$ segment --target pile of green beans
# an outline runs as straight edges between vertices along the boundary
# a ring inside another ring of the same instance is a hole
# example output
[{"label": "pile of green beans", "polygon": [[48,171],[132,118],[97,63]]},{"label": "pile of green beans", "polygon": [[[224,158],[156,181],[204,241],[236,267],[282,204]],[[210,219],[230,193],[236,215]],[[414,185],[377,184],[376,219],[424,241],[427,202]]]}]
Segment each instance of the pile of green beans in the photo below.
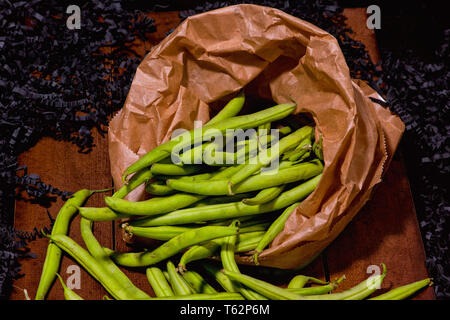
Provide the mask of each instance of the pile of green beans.
[{"label": "pile of green beans", "polygon": [[[68,288],[59,274],[60,259],[63,252],[70,256],[101,284],[113,299],[128,300],[171,299],[176,300],[257,300],[280,299],[298,300],[363,299],[369,297],[382,282],[387,271],[383,264],[383,273],[372,278],[371,287],[366,280],[348,290],[330,293],[336,289],[344,278],[329,282],[301,274],[295,274],[285,289],[240,272],[236,256],[253,256],[255,266],[265,261],[264,252],[284,229],[286,222],[301,202],[313,192],[320,181],[324,167],[322,136],[315,142],[314,127],[307,125],[293,129],[284,122],[296,108],[296,103],[281,104],[249,115],[238,115],[244,106],[245,95],[241,92],[204,126],[187,132],[153,149],[125,170],[123,177],[124,185],[112,195],[104,197],[105,205],[99,208],[83,206],[93,191],[82,189],[65,203],[57,217],[51,234],[45,235],[50,241],[36,298],[44,300],[56,276],[61,280],[66,300],[83,300],[76,292]],[[152,239],[153,246],[139,252],[120,252],[101,246],[92,232],[94,222],[121,220],[121,228],[130,236]],[[393,290],[372,299],[403,299],[432,282],[429,278]],[[145,268],[150,291],[136,287],[120,267]],[[84,245],[80,245],[67,235],[70,221],[78,212],[81,216],[80,229]],[[141,201],[127,201],[126,196],[143,184],[149,198]],[[253,134],[237,141],[232,129],[254,129]],[[230,146],[235,141],[235,149],[217,150],[220,145]],[[213,159],[231,159],[231,163],[222,163]],[[279,138],[270,128],[279,128]],[[182,150],[181,154],[174,155],[174,150]],[[218,139],[217,133],[224,134]]]}]

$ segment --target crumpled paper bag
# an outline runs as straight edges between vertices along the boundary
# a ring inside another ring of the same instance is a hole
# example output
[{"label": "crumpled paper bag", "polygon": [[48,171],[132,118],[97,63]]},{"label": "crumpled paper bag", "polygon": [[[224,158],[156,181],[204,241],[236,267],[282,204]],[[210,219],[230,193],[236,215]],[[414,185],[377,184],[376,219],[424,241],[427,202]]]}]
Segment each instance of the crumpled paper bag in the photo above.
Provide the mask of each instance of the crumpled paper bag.
[{"label": "crumpled paper bag", "polygon": [[[110,122],[108,139],[111,170],[116,188],[121,187],[123,170],[157,145],[170,139],[172,133],[176,128],[192,129],[194,120],[209,121],[211,104],[246,87],[255,89],[261,97],[270,98],[277,103],[289,102],[291,97],[297,102],[296,113],[309,112],[316,124],[316,135],[322,134],[325,167],[322,178],[315,191],[296,208],[287,221],[284,229],[262,253],[259,260],[262,265],[283,268],[295,268],[311,260],[335,239],[370,197],[374,186],[379,183],[392,157],[404,131],[404,125],[398,117],[385,108],[371,101],[369,97],[382,98],[364,82],[351,79],[346,61],[335,38],[314,25],[273,8],[243,4],[223,8],[189,17],[161,42],[151,50],[138,67],[124,106]],[[142,199],[144,191],[142,186],[127,196],[131,200]],[[253,263],[250,256],[238,258],[240,263]]]}]

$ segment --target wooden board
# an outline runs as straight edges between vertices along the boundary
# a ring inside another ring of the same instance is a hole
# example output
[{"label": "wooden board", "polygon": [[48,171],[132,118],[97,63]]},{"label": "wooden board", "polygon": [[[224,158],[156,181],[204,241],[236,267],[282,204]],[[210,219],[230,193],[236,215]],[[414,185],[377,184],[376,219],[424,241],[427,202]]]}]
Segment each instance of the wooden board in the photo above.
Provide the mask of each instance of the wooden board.
[{"label": "wooden board", "polygon": [[[334,279],[345,273],[347,279],[339,289],[342,290],[370,276],[366,271],[369,266],[384,262],[388,268],[388,274],[381,290],[383,290],[428,277],[424,263],[425,255],[402,156],[397,154],[383,181],[378,187],[373,197],[344,231],[323,254],[301,272],[324,279]],[[110,174],[106,139],[94,134],[96,146],[90,154],[80,154],[72,144],[45,138],[29,151],[21,155],[19,162],[28,166],[30,172],[40,174],[43,180],[62,190],[76,191],[81,188],[89,188],[93,189],[106,188],[112,185]],[[20,288],[26,288],[32,299],[37,288],[48,241],[44,239],[39,239],[30,243],[30,251],[36,254],[38,258],[22,261],[22,277],[15,282],[11,299],[19,300],[26,298]],[[49,225],[46,209],[22,200],[16,203],[15,227],[20,230],[31,230],[35,227],[40,228]],[[355,31],[355,38],[365,43],[374,62],[379,59],[374,32],[365,27],[366,14],[364,9],[348,9],[343,13],[349,18],[348,23]],[[145,49],[165,38],[166,32],[178,25],[179,21],[177,12],[149,13],[155,21],[158,31],[152,35],[145,44],[136,43],[137,52],[144,55]],[[125,251],[129,249],[121,239],[121,234],[114,223],[95,223],[94,234],[103,245]],[[107,292],[85,272],[81,269],[81,288],[75,291],[86,299],[101,299]],[[152,291],[143,272],[133,272],[124,270],[137,286],[152,295]],[[79,231],[79,217],[73,221],[70,234],[77,242],[82,243]],[[64,299],[60,284],[54,284],[48,299]],[[69,276],[66,272],[68,266],[77,264],[71,259],[64,256],[60,273],[65,279]],[[417,299],[434,299],[434,291],[429,287],[414,298]],[[103,206],[102,195],[96,194],[86,204],[92,206]],[[62,204],[62,200],[58,200],[48,209],[54,217]]]}]

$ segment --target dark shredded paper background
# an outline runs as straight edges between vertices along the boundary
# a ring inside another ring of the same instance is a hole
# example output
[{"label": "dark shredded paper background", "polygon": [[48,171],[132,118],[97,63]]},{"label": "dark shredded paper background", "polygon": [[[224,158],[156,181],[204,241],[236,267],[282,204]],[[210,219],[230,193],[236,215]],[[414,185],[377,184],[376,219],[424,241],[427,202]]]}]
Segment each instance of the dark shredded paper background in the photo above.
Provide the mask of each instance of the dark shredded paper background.
[{"label": "dark shredded paper background", "polygon": [[[67,198],[74,190],[60,190],[41,181],[39,176],[18,165],[16,157],[33,146],[43,136],[70,141],[78,146],[80,152],[87,152],[94,147],[91,132],[96,129],[105,134],[110,114],[122,107],[136,69],[142,57],[129,55],[131,42],[136,38],[142,39],[156,30],[153,21],[142,16],[141,12],[182,10],[181,17],[243,2],[237,1],[172,1],[169,6],[162,1],[91,1],[87,2],[47,0],[15,1],[0,0],[0,257],[0,299],[8,299],[14,278],[20,277],[20,258],[34,258],[26,249],[29,242],[39,236],[37,230],[14,230],[12,223],[15,198],[23,198],[48,208],[56,197]],[[277,8],[317,25],[335,36],[339,41],[353,77],[363,79],[385,97],[389,106],[406,123],[406,131],[399,148],[405,159],[427,257],[427,266],[434,283],[437,299],[450,299],[450,262],[449,245],[450,205],[448,199],[450,157],[449,142],[450,131],[449,74],[448,66],[449,58],[450,29],[446,12],[439,5],[412,1],[327,1],[245,1]],[[371,4],[378,4],[381,9],[381,30],[375,30],[382,60],[379,66],[372,65],[363,45],[351,39],[344,25],[345,19],[341,14],[344,7],[366,7]],[[69,30],[66,26],[66,7],[77,3],[81,9],[81,30]],[[53,220],[49,216],[48,229]],[[115,64],[108,64],[113,58]]]}]

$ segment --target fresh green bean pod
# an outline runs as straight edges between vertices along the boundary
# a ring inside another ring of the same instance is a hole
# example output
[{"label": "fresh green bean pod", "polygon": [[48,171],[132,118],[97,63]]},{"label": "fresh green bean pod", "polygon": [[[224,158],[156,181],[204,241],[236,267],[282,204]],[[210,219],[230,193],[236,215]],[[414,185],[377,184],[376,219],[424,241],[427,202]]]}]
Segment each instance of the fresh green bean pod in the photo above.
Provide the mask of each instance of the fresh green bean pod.
[{"label": "fresh green bean pod", "polygon": [[328,285],[317,286],[305,288],[287,288],[287,290],[288,290],[299,295],[306,296],[316,295],[320,295],[328,293],[332,291],[336,288],[336,285],[332,284],[326,284]]},{"label": "fresh green bean pod", "polygon": [[323,161],[323,148],[322,144],[323,144],[322,138],[322,134],[320,134],[319,139],[319,141],[315,141],[312,148],[313,150],[313,151],[317,157],[318,158]]},{"label": "fresh green bean pod", "polygon": [[369,299],[367,300],[402,300],[412,295],[421,289],[427,286],[431,285],[431,278],[427,278],[422,280],[405,285],[391,290],[385,293]]},{"label": "fresh green bean pod", "polygon": [[64,291],[64,294],[65,300],[84,300],[83,298],[76,293],[71,289],[67,287],[62,278],[57,272],[56,275],[59,279]]},{"label": "fresh green bean pod", "polygon": [[217,238],[219,239],[214,239],[201,244],[196,245],[191,247],[186,251],[183,254],[180,259],[178,266],[178,270],[181,272],[187,271],[186,265],[191,262],[208,258],[213,256],[217,252],[220,247],[223,238]]},{"label": "fresh green bean pod", "polygon": [[[385,268],[383,275],[373,276],[373,282],[374,288],[367,285],[367,280],[362,282],[363,285],[359,284],[353,288],[340,293],[328,294],[322,294],[322,288],[315,290],[319,290],[320,294],[314,295],[309,295],[313,292],[309,292],[309,288],[292,289],[282,288],[261,280],[245,275],[225,270],[221,271],[232,279],[237,281],[272,300],[339,300],[356,298],[361,299],[369,295],[372,290],[376,290],[376,286],[381,284],[385,274]],[[299,294],[295,292],[306,292],[306,295]]]},{"label": "fresh green bean pod", "polygon": [[121,199],[124,198],[132,191],[138,187],[142,184],[150,180],[153,176],[151,170],[147,168],[145,168],[135,173],[130,179],[127,184],[125,184],[118,190],[112,195],[112,197]]},{"label": "fresh green bean pod", "polygon": [[[117,212],[108,207],[97,208],[93,207],[78,207],[79,212],[81,216],[89,220],[94,221],[110,221],[130,218],[132,215],[124,213]],[[123,193],[119,194],[118,192],[127,188],[127,193],[132,191],[135,187],[151,178],[145,180],[146,174],[139,175],[139,179],[134,180],[136,176],[140,173],[138,172],[131,178],[129,184],[122,187],[119,191],[115,193],[112,197],[122,199],[122,195],[127,195]],[[190,176],[182,176],[177,179],[196,180],[208,179],[213,177],[213,173],[206,173]],[[150,172],[150,170],[146,169],[146,172]],[[172,178],[174,176],[169,176]]]},{"label": "fresh green bean pod", "polygon": [[205,263],[201,265],[209,274],[215,278],[215,279],[224,290],[229,293],[233,293],[235,289],[232,280],[223,273],[222,274],[221,269],[214,264],[209,263]]},{"label": "fresh green bean pod", "polygon": [[163,297],[154,298],[151,300],[246,300],[238,293],[218,292],[220,293],[210,294],[204,294],[200,293],[196,294],[184,295],[179,296]]},{"label": "fresh green bean pod", "polygon": [[180,166],[173,164],[154,163],[151,167],[151,171],[153,175],[159,175],[159,174],[163,175],[182,176],[186,176],[194,174],[199,172],[203,169],[201,166],[195,165],[188,165]]},{"label": "fresh green bean pod", "polygon": [[191,206],[189,207],[199,207],[216,204],[223,204],[233,202],[241,201],[246,198],[248,197],[252,197],[254,195],[251,193],[240,193],[242,194],[237,194],[230,196],[225,196],[209,197],[199,201],[195,203]]},{"label": "fresh green bean pod", "polygon": [[[252,176],[241,182],[233,187],[233,194],[245,193],[269,188],[303,180],[306,180],[319,174],[323,171],[323,166],[321,162],[317,160],[306,163],[303,163],[271,172],[263,172]],[[165,183],[172,188],[184,192],[202,195],[228,195],[228,181],[225,179],[218,179],[202,181],[185,181],[168,179]]]},{"label": "fresh green bean pod", "polygon": [[243,91],[240,91],[237,96],[229,101],[213,118],[209,120],[207,124],[209,125],[213,125],[218,123],[226,119],[236,116],[241,110],[244,105],[245,101],[245,96]]},{"label": "fresh green bean pod", "polygon": [[304,158],[304,156],[310,152],[312,148],[312,144],[311,140],[308,136],[300,143],[298,147],[293,150],[292,150],[284,155],[283,158],[289,161],[296,161]]},{"label": "fresh green bean pod", "polygon": [[228,227],[220,226],[207,226],[187,231],[171,239],[152,251],[135,253],[115,253],[110,257],[117,263],[124,266],[135,267],[149,266],[164,260],[176,254],[184,249],[193,245],[217,238],[219,238],[235,234],[238,232],[238,227],[232,226]]},{"label": "fresh green bean pod", "polygon": [[240,202],[236,202],[225,204],[212,205],[195,208],[189,208],[173,211],[162,216],[152,217],[130,221],[130,225],[135,226],[153,226],[170,225],[187,224],[202,221],[209,221],[219,219],[223,219],[255,215],[276,211],[284,208],[307,197],[315,188],[322,176],[322,173],[315,177],[289,190],[285,191],[276,199],[264,204],[252,206],[247,205]]},{"label": "fresh green bean pod", "polygon": [[[223,266],[225,270],[229,270],[238,273],[240,273],[239,269],[234,258],[235,252],[235,247],[237,238],[236,234],[232,236],[229,236],[223,239],[221,246],[220,256]],[[233,284],[235,288],[235,291],[239,292],[242,296],[248,300],[267,300],[265,297],[253,291],[242,286],[239,283]]]},{"label": "fresh green bean pod", "polygon": [[130,234],[147,238],[158,240],[166,241],[171,239],[179,235],[184,232],[191,230],[199,227],[189,226],[172,226],[150,227],[137,227],[129,226],[128,224],[124,224],[122,228]]},{"label": "fresh green bean pod", "polygon": [[206,280],[198,273],[194,271],[187,271],[182,273],[182,275],[186,282],[188,282],[192,288],[194,288],[195,291],[199,293],[209,294],[213,294],[218,293],[212,286],[208,284]]},{"label": "fresh green bean pod", "polygon": [[146,192],[155,196],[166,196],[171,195],[177,192],[177,191],[166,185],[167,184],[163,181],[156,181],[146,184],[145,189]]},{"label": "fresh green bean pod", "polygon": [[237,253],[246,252],[254,250],[259,242],[262,238],[264,236],[265,232],[255,232],[253,233],[248,233],[249,237],[244,239],[243,237],[239,237],[242,238],[238,242],[236,246],[236,251]]},{"label": "fresh green bean pod", "polygon": [[[178,266],[178,270],[182,272],[186,270],[186,265],[190,262],[208,258],[213,256],[219,249],[224,238],[217,238],[201,244],[193,246],[183,253],[180,259]],[[255,247],[257,243],[253,245],[253,243],[256,241],[252,239],[259,239],[266,231],[254,231],[246,233],[243,233],[242,229],[241,229],[238,237],[239,241],[236,248],[238,252],[243,252],[251,250]]]},{"label": "fresh green bean pod", "polygon": [[93,207],[78,207],[79,212],[82,217],[88,220],[93,221],[110,221],[124,219],[131,217],[130,215],[123,213],[116,212],[111,209],[107,207],[99,207],[101,208]]},{"label": "fresh green bean pod", "polygon": [[178,193],[176,194],[164,197],[155,197],[148,200],[140,201],[132,201],[109,197],[105,197],[105,201],[109,208],[120,213],[124,213],[130,215],[140,215],[145,216],[158,215],[189,206],[196,202],[205,198],[205,196],[183,193]]},{"label": "fresh green bean pod", "polygon": [[267,189],[262,189],[258,194],[251,198],[246,198],[242,200],[243,203],[249,205],[257,205],[266,203],[273,200],[274,199],[284,190],[285,185],[279,185],[281,186],[277,186],[266,188]]},{"label": "fresh green bean pod", "polygon": [[369,296],[378,289],[381,285],[386,275],[386,266],[383,264],[382,266],[383,270],[382,274],[372,276],[349,289],[338,293],[334,293],[326,295],[314,295],[309,297],[313,299],[328,300],[360,300],[364,299]]},{"label": "fresh green bean pod", "polygon": [[190,295],[199,292],[195,292],[193,288],[187,283],[179,273],[178,274],[174,265],[171,261],[167,261],[167,270],[169,277],[169,281],[174,292],[175,296],[186,295]]},{"label": "fresh green bean pod", "polygon": [[106,271],[120,284],[122,290],[127,291],[129,297],[133,299],[145,299],[150,297],[148,294],[136,287],[133,283],[122,271],[109,257],[103,249],[95,237],[92,231],[92,221],[86,220],[88,219],[81,218],[80,223],[80,227],[81,235],[86,246],[89,252]]},{"label": "fresh green bean pod", "polygon": [[123,175],[123,180],[126,181],[128,175],[150,166],[159,161],[170,156],[175,146],[181,150],[186,146],[205,140],[210,139],[219,131],[223,133],[228,129],[246,129],[253,128],[261,124],[282,119],[292,113],[296,109],[296,104],[281,104],[268,109],[248,115],[231,117],[220,122],[207,125],[201,128],[194,129],[154,148],[126,169]]},{"label": "fresh green bean pod", "polygon": [[284,210],[282,214],[272,223],[264,236],[260,241],[255,249],[255,252],[253,256],[255,264],[259,264],[258,259],[258,255],[263,251],[265,247],[269,245],[273,240],[284,228],[286,222],[290,215],[300,203],[298,202],[293,204]]},{"label": "fresh green bean pod", "polygon": [[268,149],[266,151],[264,154],[258,156],[256,163],[251,163],[243,164],[239,171],[232,176],[229,180],[230,185],[233,186],[243,181],[259,170],[267,166],[285,152],[290,149],[295,148],[296,145],[306,137],[311,135],[313,128],[309,126],[304,126],[298,130],[286,136],[279,140],[275,145]]},{"label": "fresh green bean pod", "polygon": [[154,176],[154,178],[161,182],[165,182],[165,180],[172,179],[176,179],[193,181],[200,180],[206,180],[212,178],[218,172],[207,172],[205,173],[201,173],[193,175],[186,176],[182,176],[162,175],[158,175]]},{"label": "fresh green bean pod", "polygon": [[313,277],[302,275],[296,275],[296,276],[292,278],[288,284],[287,288],[298,289],[302,288],[309,282],[326,285],[328,283],[327,282]]},{"label": "fresh green bean pod", "polygon": [[[117,199],[110,197],[105,197],[105,201],[109,207],[113,210],[123,214],[123,213],[131,215],[156,215],[168,212],[189,206],[205,198],[205,196],[196,195],[184,193],[179,193],[170,196],[153,198],[148,200],[134,202],[121,199]],[[235,168],[231,167],[213,174],[211,178],[207,181],[213,181],[217,179],[227,178],[236,172]],[[184,180],[188,181],[191,179],[180,179],[177,180]],[[111,212],[108,216],[112,216]]]},{"label": "fresh green bean pod", "polygon": [[[54,281],[60,266],[62,253],[60,248],[55,244],[50,242],[48,246],[40,280],[35,298],[37,300],[44,300],[50,288]],[[90,196],[94,193],[94,191],[83,189],[73,194],[71,198],[67,200],[60,210],[54,223],[51,234],[53,235],[62,234],[67,234],[68,232],[70,222],[75,214],[77,213],[77,206],[81,206],[86,200]]]},{"label": "fresh green bean pod", "polygon": [[174,293],[163,273],[159,268],[155,267],[151,267],[146,269],[146,275],[149,282],[153,290],[153,291],[157,297],[163,297],[174,296]]},{"label": "fresh green bean pod", "polygon": [[[149,227],[134,227],[129,225],[126,223],[122,225],[123,229],[130,234],[138,236],[157,240],[166,241],[171,239],[187,231],[189,231],[200,227],[198,226],[171,226]],[[245,233],[249,232],[262,231],[266,230],[269,224],[270,223],[262,223],[260,224],[240,229],[240,233]]]},{"label": "fresh green bean pod", "polygon": [[221,271],[231,279],[236,281],[249,288],[270,299],[275,300],[308,300],[308,298],[297,294],[284,288],[281,288],[264,281],[236,272],[233,272],[225,269]]},{"label": "fresh green bean pod", "polygon": [[66,235],[56,234],[58,235],[48,235],[47,237],[60,248],[72,257],[107,290],[115,299],[122,300],[133,300],[134,298],[129,295],[128,291],[124,289],[114,276],[113,276],[87,251]]}]

